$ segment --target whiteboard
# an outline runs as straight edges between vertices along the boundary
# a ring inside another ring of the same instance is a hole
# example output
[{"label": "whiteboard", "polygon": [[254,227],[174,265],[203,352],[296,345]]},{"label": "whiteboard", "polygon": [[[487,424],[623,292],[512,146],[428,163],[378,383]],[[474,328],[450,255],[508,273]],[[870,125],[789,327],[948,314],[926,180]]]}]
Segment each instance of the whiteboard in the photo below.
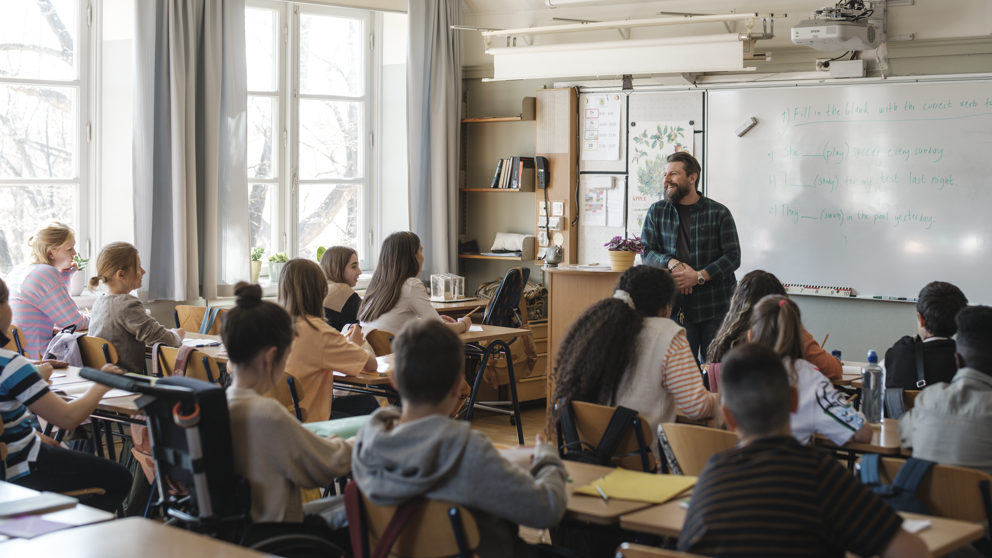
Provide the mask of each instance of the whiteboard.
[{"label": "whiteboard", "polygon": [[[925,284],[938,279],[959,285],[971,302],[992,302],[990,247],[992,233],[992,82],[879,84],[712,91],[708,93],[708,190],[710,197],[726,205],[734,215],[742,247],[742,264],[737,277],[757,268],[770,271],[784,282],[853,288],[858,295],[914,298]],[[733,131],[753,115],[759,124],[740,139]]]}]

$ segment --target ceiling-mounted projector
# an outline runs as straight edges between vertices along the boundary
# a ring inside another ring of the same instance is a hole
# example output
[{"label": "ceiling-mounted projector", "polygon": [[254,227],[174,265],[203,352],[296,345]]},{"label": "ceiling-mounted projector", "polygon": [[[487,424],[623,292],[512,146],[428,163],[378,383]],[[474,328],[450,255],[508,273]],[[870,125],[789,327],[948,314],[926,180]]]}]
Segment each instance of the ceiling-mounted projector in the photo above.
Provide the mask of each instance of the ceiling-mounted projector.
[{"label": "ceiling-mounted projector", "polygon": [[812,13],[812,19],[800,22],[790,30],[793,43],[827,52],[873,50],[877,48],[881,40],[881,34],[875,25],[867,21],[873,13],[873,9],[866,7],[862,0],[842,0],[832,7],[824,7]]}]

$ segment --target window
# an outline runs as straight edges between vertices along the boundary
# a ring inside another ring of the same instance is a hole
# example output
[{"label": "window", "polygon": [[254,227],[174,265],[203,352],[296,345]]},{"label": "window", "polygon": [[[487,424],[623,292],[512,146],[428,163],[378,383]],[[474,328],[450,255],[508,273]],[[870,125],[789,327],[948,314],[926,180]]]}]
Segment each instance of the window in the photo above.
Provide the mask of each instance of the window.
[{"label": "window", "polygon": [[[389,213],[390,221],[405,221],[406,208],[405,112],[394,107],[405,103],[405,15],[281,3],[262,0],[247,0],[246,33],[248,68],[248,171],[250,190],[251,245],[264,248],[267,255],[281,251],[300,257],[315,258],[318,246],[347,245],[358,250],[362,268],[367,270],[375,260],[375,233],[380,230],[382,175],[390,176],[390,209],[405,216],[401,220]],[[403,31],[403,38],[387,38],[388,49],[377,48],[375,38],[382,26]],[[389,92],[382,89],[384,57],[388,58],[392,86]],[[376,136],[380,131],[399,136],[380,148]],[[385,129],[381,126],[384,100],[393,124]],[[379,167],[384,154],[390,154],[389,170]],[[404,76],[399,88],[395,84],[397,75]],[[402,190],[402,196],[393,196],[393,190]]]},{"label": "window", "polygon": [[15,266],[28,261],[27,240],[39,226],[53,219],[65,222],[76,230],[77,247],[84,246],[87,238],[84,207],[86,198],[87,154],[83,120],[88,97],[81,76],[86,76],[88,35],[84,23],[86,11],[79,0],[8,1],[3,2],[0,24],[0,274],[6,275]]}]

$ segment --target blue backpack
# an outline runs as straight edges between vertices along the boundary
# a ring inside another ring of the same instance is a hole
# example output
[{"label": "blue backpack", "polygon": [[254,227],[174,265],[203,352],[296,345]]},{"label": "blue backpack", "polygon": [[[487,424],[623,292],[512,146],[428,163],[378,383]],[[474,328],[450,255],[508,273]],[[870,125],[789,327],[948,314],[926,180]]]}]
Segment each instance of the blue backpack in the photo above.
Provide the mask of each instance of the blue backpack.
[{"label": "blue backpack", "polygon": [[879,454],[869,454],[862,456],[861,460],[860,477],[863,484],[884,500],[896,511],[932,515],[928,508],[915,493],[926,474],[935,463],[930,461],[914,458],[908,459],[898,472],[892,484],[888,485],[881,484],[879,472],[880,458]]}]

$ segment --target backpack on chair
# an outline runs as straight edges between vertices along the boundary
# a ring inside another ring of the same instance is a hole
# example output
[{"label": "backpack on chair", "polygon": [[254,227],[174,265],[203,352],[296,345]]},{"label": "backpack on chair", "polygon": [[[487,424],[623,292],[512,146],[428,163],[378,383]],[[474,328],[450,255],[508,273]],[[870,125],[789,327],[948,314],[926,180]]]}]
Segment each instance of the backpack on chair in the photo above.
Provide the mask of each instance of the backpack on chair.
[{"label": "backpack on chair", "polygon": [[910,458],[899,470],[891,485],[882,484],[879,472],[880,464],[880,454],[867,454],[862,457],[861,462],[860,478],[863,484],[882,499],[888,503],[893,510],[927,515],[931,515],[930,511],[918,496],[916,492],[924,478],[935,463],[917,458]]},{"label": "backpack on chair", "polygon": [[561,457],[565,460],[604,466],[615,467],[612,459],[628,428],[637,414],[634,410],[620,406],[616,408],[604,433],[596,447],[580,440],[577,428],[570,404],[563,398],[558,404],[560,411],[561,434],[564,439],[564,443],[559,449],[560,454],[563,450]]}]

